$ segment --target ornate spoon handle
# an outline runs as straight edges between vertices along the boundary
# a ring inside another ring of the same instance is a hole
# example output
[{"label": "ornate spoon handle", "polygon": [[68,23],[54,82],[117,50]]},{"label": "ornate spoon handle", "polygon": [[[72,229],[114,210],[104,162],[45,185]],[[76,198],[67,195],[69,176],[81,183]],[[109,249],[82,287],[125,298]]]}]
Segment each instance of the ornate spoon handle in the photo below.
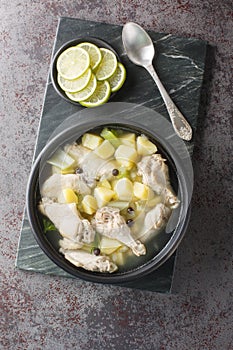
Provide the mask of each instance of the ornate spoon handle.
[{"label": "ornate spoon handle", "polygon": [[189,142],[192,138],[192,129],[191,127],[185,118],[176,106],[168,94],[160,80],[152,65],[152,64],[146,66],[145,67],[150,74],[154,80],[158,88],[163,99],[170,117],[173,126],[175,131],[179,137]]}]

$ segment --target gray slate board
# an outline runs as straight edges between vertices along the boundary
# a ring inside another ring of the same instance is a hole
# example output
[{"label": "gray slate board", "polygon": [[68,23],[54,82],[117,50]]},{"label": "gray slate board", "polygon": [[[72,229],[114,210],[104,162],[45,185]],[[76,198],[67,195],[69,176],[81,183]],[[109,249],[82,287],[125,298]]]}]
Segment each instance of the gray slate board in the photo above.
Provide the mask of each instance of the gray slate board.
[{"label": "gray slate board", "polygon": [[[191,125],[195,136],[205,64],[206,42],[193,38],[184,38],[168,34],[156,33],[152,31],[148,31],[155,45],[156,55],[153,63],[163,84],[176,104],[183,113]],[[56,38],[54,45],[53,54],[67,41],[80,37],[93,36],[106,41],[117,51],[127,71],[127,79],[122,89],[112,98],[112,102],[132,102],[153,109],[169,119],[166,109],[157,88],[145,69],[134,65],[130,62],[124,52],[121,38],[122,26],[62,17],[59,22]],[[48,77],[41,120],[35,152],[35,158],[46,143],[53,131],[68,117],[83,108],[65,101],[56,93],[51,83],[50,77]],[[72,277],[54,264],[42,251],[34,239],[25,213],[22,225],[17,254],[16,265],[20,269],[67,277]],[[165,293],[171,292],[171,288],[175,262],[175,253],[163,266],[151,274],[136,282],[132,282],[121,286]],[[190,154],[192,154],[194,143],[190,141],[187,145]],[[87,282],[80,280],[80,286]]]}]

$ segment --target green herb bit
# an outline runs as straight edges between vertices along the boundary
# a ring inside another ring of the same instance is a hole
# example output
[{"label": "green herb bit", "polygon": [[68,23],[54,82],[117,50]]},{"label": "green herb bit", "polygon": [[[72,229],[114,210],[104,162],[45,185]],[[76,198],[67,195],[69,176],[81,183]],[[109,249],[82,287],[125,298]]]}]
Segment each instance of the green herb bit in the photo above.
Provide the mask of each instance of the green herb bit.
[{"label": "green herb bit", "polygon": [[91,253],[93,253],[93,251],[95,248],[99,248],[100,246],[101,237],[100,237],[99,233],[96,232],[95,235],[94,241],[92,242]]},{"label": "green herb bit", "polygon": [[116,178],[119,179],[123,178],[127,177],[125,178],[130,178],[130,171],[128,169],[124,168],[120,168],[119,171],[119,176],[118,174]]},{"label": "green herb bit", "polygon": [[43,218],[44,233],[46,233],[52,231],[56,231],[57,229],[53,223],[48,219],[47,218]]}]

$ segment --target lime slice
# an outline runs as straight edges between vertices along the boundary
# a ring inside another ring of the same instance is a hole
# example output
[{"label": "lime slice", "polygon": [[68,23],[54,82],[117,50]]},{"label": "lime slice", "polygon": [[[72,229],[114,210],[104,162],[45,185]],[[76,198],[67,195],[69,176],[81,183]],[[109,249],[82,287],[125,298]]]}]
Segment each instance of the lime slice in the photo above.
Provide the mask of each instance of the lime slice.
[{"label": "lime slice", "polygon": [[80,47],[84,49],[89,54],[90,58],[90,65],[93,71],[98,66],[101,61],[102,57],[100,49],[95,45],[91,43],[87,42],[84,42],[79,44],[78,43],[77,47]]},{"label": "lime slice", "polygon": [[111,89],[112,92],[118,91],[121,88],[125,81],[126,77],[126,71],[124,66],[119,61],[117,67],[117,68],[114,74],[108,79]]},{"label": "lime slice", "polygon": [[83,49],[79,47],[71,47],[60,53],[62,54],[58,57],[57,64],[57,69],[59,74],[64,78],[70,80],[75,79],[81,76],[88,68],[90,64],[90,58],[87,52]]},{"label": "lime slice", "polygon": [[88,99],[94,92],[97,86],[97,80],[94,74],[93,73],[89,82],[86,87],[82,90],[74,93],[66,92],[65,92],[68,97],[69,98],[74,101],[77,102],[79,102]]},{"label": "lime slice", "polygon": [[80,101],[80,104],[84,106],[85,107],[95,107],[103,104],[107,102],[110,96],[111,92],[110,84],[106,80],[102,82],[98,81],[97,83],[97,87],[95,91],[92,96],[84,101]]},{"label": "lime slice", "polygon": [[102,55],[102,59],[96,71],[96,76],[97,80],[102,81],[109,78],[113,75],[117,68],[117,59],[115,55],[111,50],[104,48],[100,48],[101,53]]},{"label": "lime slice", "polygon": [[58,83],[62,90],[69,92],[76,92],[81,90],[85,88],[89,82],[91,78],[92,72],[90,68],[85,72],[85,73],[78,78],[71,80],[70,80],[63,78],[59,73],[57,79]]}]

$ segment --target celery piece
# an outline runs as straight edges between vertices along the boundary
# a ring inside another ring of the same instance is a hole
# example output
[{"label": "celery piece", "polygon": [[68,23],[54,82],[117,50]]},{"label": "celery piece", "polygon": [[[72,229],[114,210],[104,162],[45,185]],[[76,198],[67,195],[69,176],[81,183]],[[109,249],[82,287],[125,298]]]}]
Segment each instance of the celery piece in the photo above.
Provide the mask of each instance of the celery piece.
[{"label": "celery piece", "polygon": [[104,138],[106,140],[108,140],[116,149],[121,143],[121,142],[117,136],[116,137],[115,133],[107,128],[104,128],[101,133],[100,136]]},{"label": "celery piece", "polygon": [[75,162],[75,160],[65,152],[61,149],[58,149],[47,162],[48,163],[61,169],[62,170],[64,170],[71,167]]}]

